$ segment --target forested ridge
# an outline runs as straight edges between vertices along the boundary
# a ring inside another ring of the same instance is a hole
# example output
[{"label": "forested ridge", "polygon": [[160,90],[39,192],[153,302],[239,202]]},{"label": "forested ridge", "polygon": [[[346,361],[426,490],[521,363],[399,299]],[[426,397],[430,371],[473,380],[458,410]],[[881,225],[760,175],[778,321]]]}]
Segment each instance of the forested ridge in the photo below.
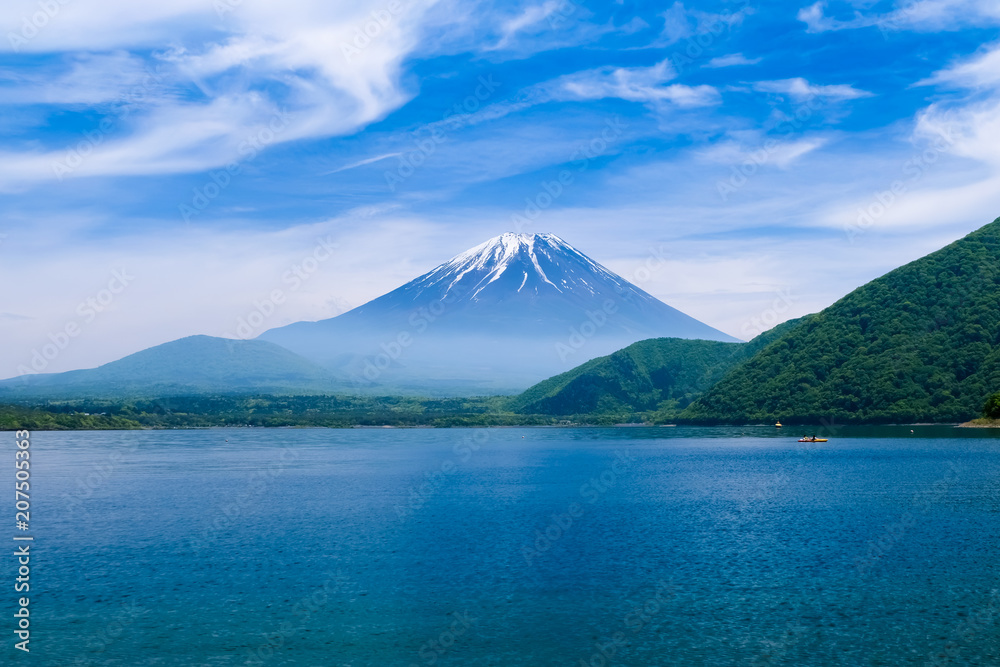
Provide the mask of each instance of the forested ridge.
[{"label": "forested ridge", "polygon": [[717,423],[764,422],[773,420],[815,422],[823,419],[844,422],[960,422],[978,416],[987,396],[1000,388],[1000,219],[937,251],[897,269],[861,287],[770,343],[750,360],[732,370],[682,414],[683,419],[694,422]]}]

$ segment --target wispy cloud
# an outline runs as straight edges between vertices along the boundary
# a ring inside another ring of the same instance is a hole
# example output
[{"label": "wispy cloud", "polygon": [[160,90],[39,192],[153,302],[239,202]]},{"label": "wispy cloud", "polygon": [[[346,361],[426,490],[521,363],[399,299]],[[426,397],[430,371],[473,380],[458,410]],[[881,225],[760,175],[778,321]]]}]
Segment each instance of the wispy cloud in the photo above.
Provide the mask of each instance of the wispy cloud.
[{"label": "wispy cloud", "polygon": [[752,86],[755,91],[784,94],[800,100],[815,97],[820,97],[835,100],[848,100],[871,97],[872,93],[857,89],[849,85],[814,85],[802,77],[790,79],[754,82]]},{"label": "wispy cloud", "polygon": [[737,53],[713,58],[704,66],[708,68],[722,68],[736,66],[748,66],[758,64],[764,59],[762,58],[747,59],[742,53]]},{"label": "wispy cloud", "polygon": [[865,27],[873,25],[877,22],[876,18],[866,18],[856,11],[853,19],[845,21],[836,19],[826,16],[826,0],[820,0],[809,6],[801,9],[797,15],[798,20],[806,24],[808,32],[817,33]]},{"label": "wispy cloud", "polygon": [[[731,165],[739,165],[749,160],[761,166],[772,165],[782,169],[788,168],[800,158],[828,144],[828,139],[824,137],[810,137],[796,140],[767,142],[761,133],[750,133],[751,143],[732,141],[718,143],[706,149],[696,151],[697,155],[704,160],[718,164]],[[763,148],[766,142],[767,148]]]},{"label": "wispy cloud", "polygon": [[1000,22],[1000,5],[994,0],[916,0],[887,15],[887,20],[902,26],[908,26],[921,31],[936,31],[942,29],[954,30],[964,26],[973,26],[996,25]]},{"label": "wispy cloud", "polygon": [[453,1],[442,5],[436,13],[451,18],[447,31],[432,36],[435,50],[450,52],[474,52],[493,62],[502,62],[527,58],[534,54],[596,43],[607,37],[631,35],[650,28],[649,24],[638,16],[622,21],[611,19],[595,20],[595,13],[579,0],[547,0],[540,2],[529,1],[524,4],[519,4],[512,10],[503,5],[491,6],[486,4]]},{"label": "wispy cloud", "polygon": [[338,173],[360,167],[394,157],[398,157],[403,154],[399,152],[392,152],[354,162],[325,173],[325,175]]},{"label": "wispy cloud", "polygon": [[548,87],[555,99],[593,100],[607,98],[614,98],[643,103],[670,103],[682,107],[708,106],[717,103],[720,98],[717,90],[709,85],[690,86],[682,84],[666,84],[677,76],[668,60],[649,67],[623,68],[602,68],[580,72],[562,77]]},{"label": "wispy cloud", "polygon": [[664,20],[664,25],[658,46],[668,46],[697,35],[702,34],[720,35],[741,24],[745,17],[753,13],[753,9],[748,2],[736,11],[723,13],[714,13],[693,9],[686,8],[682,2],[675,2],[668,10],[661,15]]},{"label": "wispy cloud", "polygon": [[951,87],[980,88],[992,88],[1000,85],[1000,44],[993,44],[979,55],[935,73],[930,77],[919,82],[918,85],[943,85]]},{"label": "wispy cloud", "polygon": [[542,22],[548,20],[550,29],[558,23],[565,22],[567,18],[577,10],[576,6],[567,0],[548,0],[541,5],[529,5],[518,14],[503,21],[501,25],[501,35],[499,40],[491,49],[501,49],[507,47],[517,34]]},{"label": "wispy cloud", "polygon": [[964,26],[993,25],[1000,21],[1000,5],[994,0],[911,0],[892,12],[865,15],[855,10],[852,19],[842,20],[827,15],[827,1],[820,0],[798,11],[797,19],[806,24],[808,32],[814,33],[875,27],[884,32],[907,30],[930,32],[959,29]]},{"label": "wispy cloud", "polygon": [[124,101],[133,98],[163,95],[164,91],[155,85],[162,75],[151,70],[144,59],[125,52],[115,52],[108,54],[78,54],[67,56],[49,65],[19,70],[0,70],[0,105],[6,106],[35,104],[97,106]]},{"label": "wispy cloud", "polygon": [[1000,78],[991,64],[996,63],[998,47],[994,45],[985,51],[938,72],[920,83],[940,85],[951,89],[948,95],[918,110],[912,122],[908,146],[896,151],[896,162],[886,164],[882,183],[871,193],[864,193],[856,200],[845,198],[834,203],[827,214],[818,217],[832,226],[854,225],[860,218],[860,212],[870,212],[864,227],[899,233],[942,225],[955,220],[975,220],[981,224],[995,217],[1000,208]]},{"label": "wispy cloud", "polygon": [[[670,107],[693,108],[716,105],[722,100],[716,88],[706,85],[692,86],[670,82],[678,76],[668,60],[648,67],[605,67],[576,72],[542,82],[522,90],[514,101],[508,100],[489,105],[474,113],[463,115],[459,120],[462,126],[468,127],[499,120],[509,115],[527,111],[532,108],[554,102],[577,101],[582,102],[615,99],[641,103],[660,112]],[[450,120],[438,124],[449,127],[454,123]]]},{"label": "wispy cloud", "polygon": [[939,72],[931,77],[932,82],[962,90],[966,94],[957,99],[937,101],[918,114],[916,134],[924,138],[946,136],[951,143],[951,152],[993,166],[995,178],[1000,179],[1000,69],[1000,44],[994,44],[984,52]]}]

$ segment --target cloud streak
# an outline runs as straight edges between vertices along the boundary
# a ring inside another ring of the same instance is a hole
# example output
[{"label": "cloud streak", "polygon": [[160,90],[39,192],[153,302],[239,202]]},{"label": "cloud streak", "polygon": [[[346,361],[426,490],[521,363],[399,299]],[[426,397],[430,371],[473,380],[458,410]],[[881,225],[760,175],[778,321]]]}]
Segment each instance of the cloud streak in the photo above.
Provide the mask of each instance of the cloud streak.
[{"label": "cloud streak", "polygon": [[797,100],[802,100],[815,97],[824,98],[836,101],[857,99],[874,96],[869,92],[857,89],[849,85],[818,85],[810,83],[805,79],[800,77],[790,79],[756,82],[752,84],[753,89],[760,92],[775,93],[787,95]]},{"label": "cloud streak", "polygon": [[979,55],[935,73],[930,77],[920,81],[917,85],[944,85],[950,87],[977,89],[990,89],[1000,86],[1000,44],[994,44],[989,46]]},{"label": "cloud streak", "polygon": [[748,66],[755,65],[762,62],[763,58],[748,59],[741,53],[737,53],[713,58],[704,66],[707,68],[721,68],[739,66]]},{"label": "cloud streak", "polygon": [[909,0],[896,10],[882,14],[865,15],[855,10],[853,19],[843,20],[828,16],[826,12],[828,3],[824,0],[820,0],[802,9],[797,14],[798,20],[806,24],[808,33],[819,33],[876,27],[884,33],[899,31],[933,32],[957,30],[967,26],[987,26],[1000,24],[1000,6],[992,0]]},{"label": "cloud streak", "polygon": [[547,87],[553,99],[570,100],[594,100],[613,98],[654,105],[668,103],[681,107],[709,106],[718,103],[720,99],[719,93],[714,87],[706,85],[693,86],[667,83],[677,77],[676,73],[668,60],[649,67],[623,68],[602,68],[580,72],[560,78]]}]

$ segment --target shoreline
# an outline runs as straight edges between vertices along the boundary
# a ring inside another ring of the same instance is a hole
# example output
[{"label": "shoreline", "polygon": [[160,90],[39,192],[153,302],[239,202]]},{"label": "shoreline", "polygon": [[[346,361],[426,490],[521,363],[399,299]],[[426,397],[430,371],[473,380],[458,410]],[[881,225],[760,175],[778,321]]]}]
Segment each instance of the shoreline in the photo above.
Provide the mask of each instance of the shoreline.
[{"label": "shoreline", "polygon": [[[332,425],[312,424],[231,424],[152,426],[143,425],[127,428],[113,426],[97,427],[90,426],[82,427],[70,426],[51,428],[35,425],[19,425],[15,427],[0,427],[0,432],[14,432],[18,430],[29,430],[38,432],[160,431],[210,430],[215,429],[311,429],[350,430],[482,429],[658,429],[684,427],[699,428],[726,428],[761,429],[778,437],[795,437],[799,430],[813,428],[817,430],[823,429],[824,425],[795,425],[794,429],[785,428],[786,432],[779,431],[770,424],[731,423],[726,424],[670,423],[663,424],[645,423],[623,423],[607,424],[575,422],[571,423],[549,424],[532,423],[516,424],[349,424]],[[1000,428],[1000,421],[975,420],[962,423],[892,423],[850,424],[838,425],[838,428],[906,428],[910,427],[991,428]]]},{"label": "shoreline", "polygon": [[960,428],[983,428],[987,429],[996,428],[1000,428],[1000,420],[994,420],[981,418],[959,424],[955,427]]}]

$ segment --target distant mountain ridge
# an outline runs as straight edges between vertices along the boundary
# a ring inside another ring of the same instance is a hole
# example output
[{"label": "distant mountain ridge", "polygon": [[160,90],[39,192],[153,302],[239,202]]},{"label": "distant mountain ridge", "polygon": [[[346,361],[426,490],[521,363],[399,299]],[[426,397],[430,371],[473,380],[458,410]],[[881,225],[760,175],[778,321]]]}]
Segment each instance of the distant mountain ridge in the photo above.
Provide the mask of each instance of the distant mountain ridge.
[{"label": "distant mountain ridge", "polygon": [[244,341],[197,335],[180,339],[140,351],[96,368],[58,373],[28,375],[0,381],[0,397],[37,396],[141,396],[210,393],[293,392],[304,393],[333,390],[339,387],[329,371],[277,345],[257,340]]},{"label": "distant mountain ridge", "polygon": [[642,339],[665,336],[730,341],[738,340],[676,310],[602,266],[554,235],[505,233],[457,255],[431,271],[382,296],[337,317],[317,322],[300,322],[265,332],[258,339],[273,342],[327,367],[356,386],[381,385],[405,389],[449,386],[483,391],[520,390],[548,376]]}]

